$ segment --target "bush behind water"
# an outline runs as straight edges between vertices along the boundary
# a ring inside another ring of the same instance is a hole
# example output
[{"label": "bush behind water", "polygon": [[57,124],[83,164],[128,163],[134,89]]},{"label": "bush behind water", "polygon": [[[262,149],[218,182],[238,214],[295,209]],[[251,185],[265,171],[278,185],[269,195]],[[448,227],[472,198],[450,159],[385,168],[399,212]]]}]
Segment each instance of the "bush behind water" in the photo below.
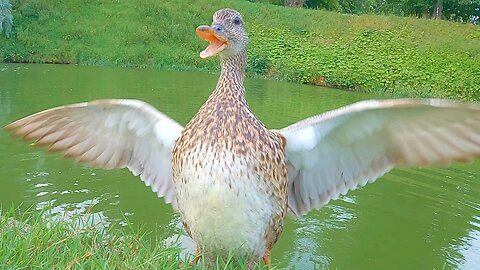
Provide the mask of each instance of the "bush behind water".
[{"label": "bush behind water", "polygon": [[447,49],[437,48],[419,48],[413,41],[412,33],[377,30],[366,30],[352,34],[350,42],[339,40],[327,43],[312,43],[317,34],[313,32],[296,35],[283,29],[271,28],[256,24],[252,37],[263,46],[253,47],[251,55],[251,63],[257,63],[254,59],[262,59],[262,68],[258,71],[258,65],[250,64],[255,71],[268,73],[279,78],[283,78],[301,83],[317,84],[372,92],[379,92],[401,96],[432,97],[444,97],[468,100],[480,100],[480,66],[478,62],[478,56],[473,58],[470,52],[451,52]]},{"label": "bush behind water", "polygon": [[0,33],[4,32],[4,33],[8,38],[10,35],[12,30],[13,22],[12,10],[12,6],[9,2],[9,0],[0,0]]}]

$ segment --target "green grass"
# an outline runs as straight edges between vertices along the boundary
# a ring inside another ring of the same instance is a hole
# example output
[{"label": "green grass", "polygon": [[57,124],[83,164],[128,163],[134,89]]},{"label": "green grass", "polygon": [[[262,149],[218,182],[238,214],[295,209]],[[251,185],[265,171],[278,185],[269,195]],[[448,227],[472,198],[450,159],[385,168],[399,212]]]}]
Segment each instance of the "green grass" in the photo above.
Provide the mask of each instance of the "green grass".
[{"label": "green grass", "polygon": [[54,1],[14,0],[14,31],[11,38],[0,37],[0,60],[8,62],[75,63],[86,65],[144,67],[178,70],[203,70],[211,72],[218,72],[218,59],[201,60],[198,54],[207,44],[196,37],[194,30],[199,24],[210,24],[213,12],[224,7],[234,7],[243,14],[250,37],[248,72],[252,76],[260,76],[297,82],[322,85],[401,96],[441,97],[480,101],[480,27],[450,22],[377,15],[355,16],[317,10],[293,9],[239,0],[208,1],[102,0],[83,1],[73,0]]},{"label": "green grass", "polygon": [[[27,212],[21,215],[13,208],[7,212],[0,212],[0,269],[192,269],[196,270],[211,269],[246,269],[245,262],[241,260],[233,260],[231,255],[225,262],[220,257],[212,268],[201,263],[194,267],[184,266],[180,267],[180,250],[179,246],[164,247],[162,239],[152,240],[151,236],[132,227],[122,228],[101,228],[85,220],[85,216],[71,219],[67,221],[61,221],[38,212]],[[254,269],[262,269],[258,267]]]}]

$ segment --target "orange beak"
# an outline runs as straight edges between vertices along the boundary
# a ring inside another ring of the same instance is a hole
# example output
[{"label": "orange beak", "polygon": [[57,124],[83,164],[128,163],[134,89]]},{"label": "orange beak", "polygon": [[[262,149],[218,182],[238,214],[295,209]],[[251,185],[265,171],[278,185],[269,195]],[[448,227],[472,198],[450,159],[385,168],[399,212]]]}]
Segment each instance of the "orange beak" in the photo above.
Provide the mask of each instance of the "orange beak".
[{"label": "orange beak", "polygon": [[215,29],[210,26],[203,25],[196,28],[196,32],[199,37],[209,42],[211,44],[207,48],[200,53],[200,58],[206,58],[214,56],[224,50],[227,46],[228,40],[225,35],[218,33]]}]

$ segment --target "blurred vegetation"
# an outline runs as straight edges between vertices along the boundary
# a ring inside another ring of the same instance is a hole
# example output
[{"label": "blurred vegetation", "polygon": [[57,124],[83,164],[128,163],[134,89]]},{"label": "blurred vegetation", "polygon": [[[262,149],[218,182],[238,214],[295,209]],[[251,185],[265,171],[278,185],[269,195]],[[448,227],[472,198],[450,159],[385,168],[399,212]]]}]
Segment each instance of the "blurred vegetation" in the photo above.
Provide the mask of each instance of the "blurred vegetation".
[{"label": "blurred vegetation", "polygon": [[466,23],[480,24],[480,0],[387,0],[247,0],[253,2],[259,2],[292,7],[317,9],[321,9],[351,14],[378,14],[404,16],[414,16],[420,18],[424,18],[443,19]]},{"label": "blurred vegetation", "polygon": [[67,0],[60,1],[48,0],[39,1],[13,0],[15,23],[11,38],[0,38],[0,60],[7,62],[71,63],[89,65],[148,67],[178,70],[202,70],[218,72],[218,59],[201,60],[198,54],[206,46],[205,42],[196,37],[194,30],[199,24],[208,24],[214,11],[227,6],[239,10],[243,15],[250,38],[248,74],[297,82],[404,96],[456,98],[466,100],[480,100],[480,31],[478,26],[445,21],[375,15],[345,15],[327,11],[306,9],[294,9],[270,4],[254,3],[242,0],[207,1],[101,0],[89,1]]},{"label": "blurred vegetation", "polygon": [[12,7],[8,0],[0,0],[0,35],[3,31],[8,38],[10,34],[12,29],[13,24]]}]

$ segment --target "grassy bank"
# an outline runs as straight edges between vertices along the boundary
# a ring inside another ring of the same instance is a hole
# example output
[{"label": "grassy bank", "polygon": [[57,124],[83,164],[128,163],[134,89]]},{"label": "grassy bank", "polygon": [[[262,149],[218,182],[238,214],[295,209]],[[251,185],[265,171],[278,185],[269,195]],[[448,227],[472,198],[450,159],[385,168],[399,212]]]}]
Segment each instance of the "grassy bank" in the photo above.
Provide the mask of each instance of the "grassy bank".
[{"label": "grassy bank", "polygon": [[303,83],[307,83],[406,96],[443,97],[471,100],[480,100],[480,27],[449,22],[385,16],[354,16],[322,11],[286,8],[267,4],[256,4],[242,0],[206,1],[103,0],[83,1],[66,0],[62,1],[46,0],[40,1],[14,0],[14,31],[11,38],[0,37],[0,59],[7,62],[35,62],[76,63],[87,65],[128,66],[162,68],[180,70],[197,70],[218,71],[218,59],[201,60],[197,54],[207,45],[196,37],[194,30],[197,25],[210,23],[213,12],[220,8],[228,6],[238,10],[243,14],[251,39],[248,68],[251,74]]},{"label": "grassy bank", "polygon": [[[69,221],[59,221],[54,219],[42,217],[41,213],[28,213],[20,216],[14,209],[5,213],[0,211],[0,269],[173,269],[196,269],[200,270],[211,269],[245,269],[245,263],[232,260],[224,261],[219,259],[216,267],[207,267],[201,263],[196,267],[181,266],[179,259],[180,249],[175,246],[165,248],[162,240],[151,241],[151,237],[131,227],[126,229],[120,228],[99,229],[94,226],[85,226],[86,219],[73,219]],[[79,223],[84,225],[79,227]]]}]

